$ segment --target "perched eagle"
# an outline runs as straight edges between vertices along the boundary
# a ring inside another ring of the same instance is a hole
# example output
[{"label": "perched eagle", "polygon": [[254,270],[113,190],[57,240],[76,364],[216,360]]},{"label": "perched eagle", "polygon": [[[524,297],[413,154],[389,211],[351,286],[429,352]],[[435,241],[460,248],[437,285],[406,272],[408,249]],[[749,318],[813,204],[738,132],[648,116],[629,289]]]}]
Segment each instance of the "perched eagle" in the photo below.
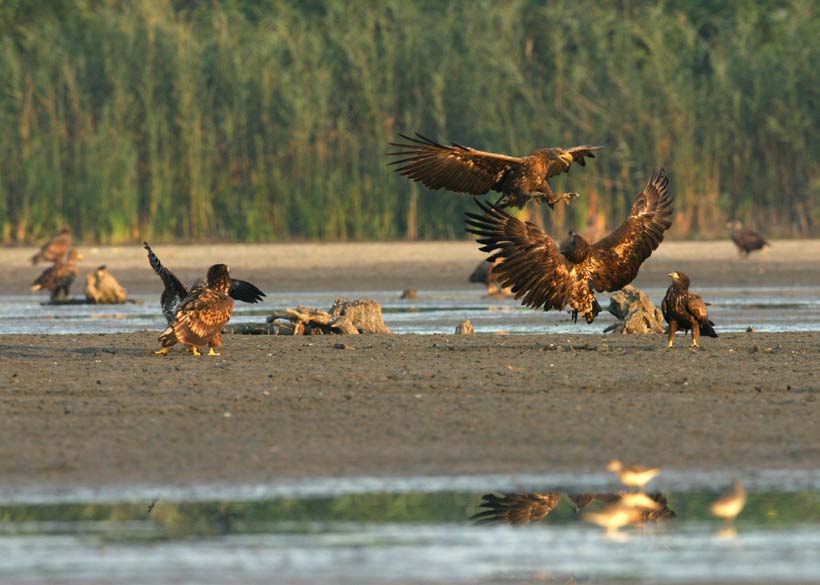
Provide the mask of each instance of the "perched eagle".
[{"label": "perched eagle", "polygon": [[76,249],[71,249],[65,258],[58,259],[52,266],[48,268],[32,283],[31,290],[35,292],[44,289],[50,291],[50,301],[61,300],[68,298],[70,286],[76,278],[78,262],[83,259],[82,254]]},{"label": "perched eagle", "polygon": [[498,207],[477,202],[486,215],[467,213],[467,230],[476,235],[482,251],[492,253],[487,262],[502,261],[493,268],[502,286],[511,287],[516,300],[523,297],[522,304],[531,308],[562,309],[568,305],[572,308],[574,322],[580,314],[591,324],[601,309],[593,292],[616,291],[630,283],[636,276],[641,265],[659,245],[672,222],[673,199],[668,190],[668,177],[662,169],[652,175],[642,192],[638,194],[627,220],[616,230],[592,245],[570,230],[570,239],[559,246],[546,234],[531,222],[525,223],[511,216]]},{"label": "perched eagle", "polygon": [[72,246],[72,237],[70,227],[64,226],[58,234],[41,247],[40,251],[31,258],[32,265],[36,265],[40,261],[56,262],[63,259]]},{"label": "perched eagle", "polygon": [[397,166],[397,172],[434,190],[442,189],[475,195],[485,194],[492,190],[503,194],[495,204],[502,208],[512,206],[522,208],[530,199],[549,205],[552,209],[556,203],[562,200],[570,201],[578,193],[565,193],[558,198],[552,191],[547,181],[550,177],[569,171],[573,162],[585,167],[586,157],[595,158],[594,152],[606,145],[591,146],[586,145],[567,148],[546,148],[535,150],[527,157],[517,157],[481,151],[454,143],[450,146],[444,146],[417,133],[415,138],[400,134],[406,143],[389,143],[399,150],[386,154],[400,158],[389,163]]},{"label": "perched eagle", "polygon": [[740,221],[735,220],[726,224],[731,229],[730,236],[731,239],[737,247],[740,254],[744,254],[747,258],[752,251],[763,250],[765,251],[770,245],[762,236],[753,230],[749,229],[744,229]]},{"label": "perched eagle", "polygon": [[[148,255],[149,263],[155,272],[163,280],[164,288],[161,298],[161,304],[168,326],[173,324],[180,304],[189,296],[189,290],[170,269],[164,267],[147,242],[143,243]],[[256,286],[246,281],[237,279],[229,279],[230,284],[228,293],[233,299],[253,304],[260,302],[267,295]],[[202,280],[196,280],[191,287],[191,292],[195,288],[204,284]]]},{"label": "perched eagle", "polygon": [[707,336],[717,338],[718,335],[713,328],[714,324],[708,317],[706,304],[700,296],[689,292],[690,279],[683,272],[673,272],[668,275],[673,281],[666,293],[661,305],[662,314],[669,325],[668,340],[668,347],[673,348],[675,334],[678,329],[685,331],[692,330],[692,347],[698,347],[698,341],[701,332]]},{"label": "perched eagle", "polygon": [[154,353],[164,355],[174,344],[181,343],[190,347],[195,356],[201,355],[199,348],[209,345],[208,355],[220,355],[213,349],[222,345],[221,331],[228,322],[232,313],[234,302],[230,294],[232,284],[228,267],[223,264],[216,264],[209,268],[205,282],[194,285],[187,296],[180,304],[172,324],[162,332],[159,338],[163,348]]}]

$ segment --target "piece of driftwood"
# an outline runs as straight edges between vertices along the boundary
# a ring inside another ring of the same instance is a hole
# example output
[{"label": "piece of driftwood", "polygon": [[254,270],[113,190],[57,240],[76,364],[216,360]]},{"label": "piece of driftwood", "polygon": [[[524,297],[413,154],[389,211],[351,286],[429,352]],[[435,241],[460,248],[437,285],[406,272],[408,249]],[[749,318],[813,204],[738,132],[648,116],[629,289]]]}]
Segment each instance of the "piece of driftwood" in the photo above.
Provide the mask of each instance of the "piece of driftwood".
[{"label": "piece of driftwood", "polygon": [[97,303],[87,298],[66,298],[62,299],[55,299],[40,303],[41,306],[79,305],[90,305],[105,304],[110,305],[133,304],[141,305],[145,302],[141,299],[128,299],[119,303]]},{"label": "piece of driftwood", "polygon": [[455,330],[455,334],[462,335],[474,335],[474,328],[472,324],[469,320],[465,320],[458,324]]},{"label": "piece of driftwood", "polygon": [[412,300],[417,299],[418,294],[416,290],[414,289],[405,289],[402,293],[400,298],[404,300]]},{"label": "piece of driftwood", "polygon": [[651,301],[646,294],[631,285],[628,285],[611,297],[608,311],[620,320],[605,329],[605,332],[612,332],[626,334],[638,334],[661,333],[665,331],[664,319],[661,312]]},{"label": "piece of driftwood", "polygon": [[372,333],[393,333],[384,323],[381,306],[374,301],[365,299],[353,301],[337,299],[329,311],[301,306],[274,312],[267,320],[266,324],[252,323],[231,324],[226,327],[226,332],[240,334],[287,335],[363,334]]},{"label": "piece of driftwood", "polygon": [[105,265],[101,265],[93,272],[86,275],[86,283],[85,292],[86,298],[96,304],[121,304],[126,302],[128,298],[127,291],[110,272]]}]

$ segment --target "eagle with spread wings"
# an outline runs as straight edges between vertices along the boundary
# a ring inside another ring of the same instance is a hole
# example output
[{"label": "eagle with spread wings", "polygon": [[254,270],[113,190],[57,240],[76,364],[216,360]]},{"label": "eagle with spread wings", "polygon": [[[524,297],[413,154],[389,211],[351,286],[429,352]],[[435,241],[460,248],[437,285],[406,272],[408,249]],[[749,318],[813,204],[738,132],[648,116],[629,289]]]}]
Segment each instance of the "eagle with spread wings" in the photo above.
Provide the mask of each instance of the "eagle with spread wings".
[{"label": "eagle with spread wings", "polygon": [[659,245],[672,222],[673,199],[668,189],[668,177],[663,169],[652,174],[642,192],[637,195],[628,218],[618,229],[592,245],[574,231],[569,232],[570,238],[559,246],[536,225],[518,220],[496,206],[476,201],[485,214],[466,213],[467,230],[476,235],[482,251],[490,253],[489,262],[500,260],[493,269],[502,286],[511,287],[515,298],[527,307],[560,310],[569,304],[574,322],[581,315],[591,324],[601,310],[594,293],[616,291],[628,284],[636,277],[641,265]]},{"label": "eagle with spread wings", "polygon": [[[143,242],[148,255],[149,262],[153,270],[163,280],[164,288],[161,298],[161,306],[168,325],[172,326],[181,303],[190,295],[189,290],[172,271],[162,264],[147,242]],[[258,303],[267,295],[252,283],[243,280],[230,278],[230,285],[227,293],[233,299],[252,304]],[[190,291],[201,285],[206,283],[200,279],[192,284]]]},{"label": "eagle with spread wings", "polygon": [[602,149],[605,144],[595,146],[585,145],[566,148],[555,147],[538,149],[525,157],[517,157],[483,151],[453,143],[450,147],[440,144],[417,133],[415,137],[399,134],[406,142],[389,143],[396,151],[386,154],[398,158],[388,164],[397,166],[397,172],[434,190],[445,189],[451,191],[476,195],[485,194],[492,190],[502,194],[495,205],[502,208],[513,206],[521,208],[530,200],[547,204],[551,208],[560,201],[569,201],[579,194],[571,192],[556,197],[547,181],[551,177],[568,171],[574,162],[585,167],[587,158],[595,158],[595,151]]}]

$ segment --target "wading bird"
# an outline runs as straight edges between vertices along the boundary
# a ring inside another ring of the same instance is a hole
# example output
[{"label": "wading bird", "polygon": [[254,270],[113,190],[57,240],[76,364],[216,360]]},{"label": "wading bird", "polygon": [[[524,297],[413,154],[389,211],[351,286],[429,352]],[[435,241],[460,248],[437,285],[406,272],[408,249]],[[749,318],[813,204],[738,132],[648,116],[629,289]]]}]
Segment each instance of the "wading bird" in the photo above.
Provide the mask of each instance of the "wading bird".
[{"label": "wading bird", "polygon": [[502,208],[512,206],[522,208],[530,200],[546,204],[553,208],[556,203],[563,200],[568,202],[579,194],[572,192],[556,197],[546,179],[568,171],[573,163],[585,166],[587,158],[595,158],[595,151],[602,149],[606,144],[594,146],[586,145],[567,148],[544,148],[536,150],[526,157],[517,157],[482,151],[454,143],[450,146],[442,145],[419,134],[414,137],[399,134],[406,142],[389,144],[399,150],[386,154],[399,158],[389,164],[397,165],[396,172],[435,190],[441,189],[474,195],[485,194],[492,190],[502,194],[495,205]]},{"label": "wading bird", "polygon": [[661,309],[664,318],[669,325],[668,338],[668,348],[673,348],[675,335],[678,329],[685,331],[692,330],[692,348],[699,347],[698,342],[701,333],[707,336],[717,338],[718,335],[713,328],[714,324],[708,317],[706,304],[700,296],[689,292],[690,279],[682,272],[672,272],[667,275],[672,279],[672,283],[668,289],[662,302]]},{"label": "wading bird", "polygon": [[591,244],[570,230],[570,239],[559,246],[536,225],[516,219],[498,207],[477,201],[485,215],[466,213],[467,231],[476,235],[482,251],[492,253],[488,261],[501,261],[492,269],[502,286],[511,287],[515,297],[527,307],[560,310],[570,305],[574,322],[581,315],[591,324],[601,309],[593,292],[617,291],[634,280],[641,265],[659,245],[672,222],[673,199],[668,190],[668,179],[664,169],[652,175],[642,192],[637,195],[628,218],[619,228],[598,242]]},{"label": "wading bird", "polygon": [[728,521],[734,520],[740,513],[745,505],[747,497],[743,484],[739,481],[735,481],[731,490],[725,494],[713,503],[710,508],[711,513],[716,517],[724,519]]},{"label": "wading bird", "polygon": [[64,226],[59,233],[41,247],[40,251],[31,258],[32,265],[36,265],[39,261],[56,262],[64,258],[67,252],[71,249],[72,243],[71,229],[68,226]]},{"label": "wading bird", "polygon": [[755,231],[750,229],[744,229],[740,221],[735,220],[726,224],[726,227],[731,228],[730,237],[738,249],[738,252],[746,257],[753,251],[762,250],[766,252],[770,245],[762,236]]},{"label": "wading bird", "polygon": [[662,471],[658,468],[650,468],[639,465],[635,465],[627,467],[623,465],[621,461],[616,459],[611,461],[607,466],[607,471],[617,474],[621,482],[628,487],[635,487],[642,490],[651,480],[658,476]]}]

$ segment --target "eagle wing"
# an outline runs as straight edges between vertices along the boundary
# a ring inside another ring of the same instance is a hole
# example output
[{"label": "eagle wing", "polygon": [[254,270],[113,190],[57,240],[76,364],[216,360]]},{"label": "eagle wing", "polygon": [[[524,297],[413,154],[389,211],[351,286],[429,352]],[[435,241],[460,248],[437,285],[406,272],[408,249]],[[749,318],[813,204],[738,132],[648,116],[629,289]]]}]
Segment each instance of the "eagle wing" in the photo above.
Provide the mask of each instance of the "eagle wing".
[{"label": "eagle wing", "polygon": [[466,213],[467,231],[477,235],[481,251],[493,253],[486,261],[501,260],[492,270],[502,287],[511,287],[516,300],[523,297],[522,304],[534,308],[561,309],[569,302],[574,278],[574,268],[559,251],[554,241],[535,225],[529,222],[525,223],[511,216],[496,206],[476,201],[485,215]]},{"label": "eagle wing", "polygon": [[534,493],[504,494],[500,496],[491,493],[483,495],[480,506],[483,510],[474,515],[469,519],[479,524],[505,523],[512,525],[520,525],[540,521],[547,517],[560,502],[560,493],[555,493]]},{"label": "eagle wing", "polygon": [[526,164],[524,158],[514,157],[482,151],[456,144],[444,146],[419,134],[415,138],[400,134],[408,143],[389,143],[399,151],[386,153],[390,156],[401,157],[388,164],[399,166],[395,169],[398,173],[423,184],[430,189],[435,190],[443,189],[475,195],[484,194],[492,189],[499,190],[498,185],[509,171],[523,168]]},{"label": "eagle wing", "polygon": [[144,242],[144,248],[147,250],[149,262],[154,271],[161,279],[164,285],[164,289],[161,298],[161,304],[164,315],[169,326],[173,323],[180,304],[189,294],[188,290],[170,269],[164,267],[147,242]]},{"label": "eagle wing", "polygon": [[52,261],[52,262],[61,260],[71,248],[72,242],[72,237],[70,232],[62,232],[52,238],[41,247],[40,251],[31,258],[31,262],[35,265],[41,260]]},{"label": "eagle wing", "polygon": [[266,294],[257,287],[251,283],[243,280],[235,279],[231,279],[230,296],[234,299],[253,304],[260,302],[266,295]]},{"label": "eagle wing", "polygon": [[220,332],[231,316],[233,308],[233,299],[228,295],[213,289],[205,287],[193,290],[191,295],[184,300],[177,311],[172,327],[176,338],[183,343],[194,345],[204,345]]},{"label": "eagle wing", "polygon": [[567,152],[571,154],[573,158],[573,162],[582,166],[586,166],[586,158],[595,158],[594,152],[603,148],[607,145],[605,141],[602,145],[580,145],[566,149]]},{"label": "eagle wing", "polygon": [[672,225],[673,199],[668,190],[668,177],[664,169],[653,173],[643,191],[639,193],[633,205],[628,219],[616,230],[593,245],[590,255],[584,263],[589,271],[592,285],[598,292],[618,290],[632,281],[636,276],[642,263],[650,256],[664,238],[664,232]]}]

